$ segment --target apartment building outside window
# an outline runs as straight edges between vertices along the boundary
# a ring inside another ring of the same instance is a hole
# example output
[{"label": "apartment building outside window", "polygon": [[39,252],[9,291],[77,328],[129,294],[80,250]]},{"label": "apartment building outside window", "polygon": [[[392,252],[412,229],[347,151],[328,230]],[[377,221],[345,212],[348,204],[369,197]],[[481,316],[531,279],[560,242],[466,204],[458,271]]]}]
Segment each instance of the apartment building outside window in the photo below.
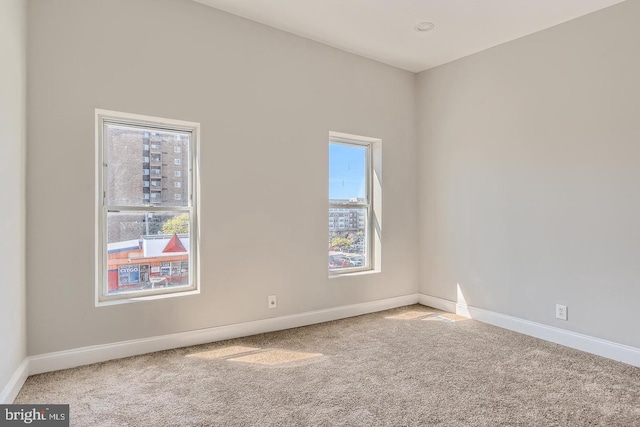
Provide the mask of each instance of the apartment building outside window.
[{"label": "apartment building outside window", "polygon": [[[200,124],[188,122],[100,110],[96,110],[97,159],[97,238],[96,259],[97,267],[96,304],[101,305],[133,299],[198,290],[197,205],[197,150]],[[160,161],[168,153],[174,161],[166,164]]]}]

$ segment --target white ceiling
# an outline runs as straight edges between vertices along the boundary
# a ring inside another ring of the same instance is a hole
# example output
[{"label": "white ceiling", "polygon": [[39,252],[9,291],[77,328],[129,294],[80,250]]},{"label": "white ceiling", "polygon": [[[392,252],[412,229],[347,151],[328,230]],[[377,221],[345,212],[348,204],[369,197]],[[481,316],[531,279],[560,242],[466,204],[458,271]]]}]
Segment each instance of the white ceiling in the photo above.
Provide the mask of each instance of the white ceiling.
[{"label": "white ceiling", "polygon": [[[292,33],[350,52],[407,70],[417,72],[442,64],[561,23],[623,1],[619,0],[194,0],[201,3]],[[433,22],[436,26],[432,32],[418,33],[413,29],[416,24],[424,21]]]}]

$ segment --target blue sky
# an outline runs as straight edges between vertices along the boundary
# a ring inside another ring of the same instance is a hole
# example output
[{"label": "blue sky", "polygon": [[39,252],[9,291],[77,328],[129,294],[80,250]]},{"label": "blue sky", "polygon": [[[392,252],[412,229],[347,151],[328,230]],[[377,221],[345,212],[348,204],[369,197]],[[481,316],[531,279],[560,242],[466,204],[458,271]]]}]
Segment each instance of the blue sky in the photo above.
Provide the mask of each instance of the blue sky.
[{"label": "blue sky", "polygon": [[365,173],[366,151],[365,147],[350,146],[333,143],[329,145],[329,199],[340,199],[365,198]]}]

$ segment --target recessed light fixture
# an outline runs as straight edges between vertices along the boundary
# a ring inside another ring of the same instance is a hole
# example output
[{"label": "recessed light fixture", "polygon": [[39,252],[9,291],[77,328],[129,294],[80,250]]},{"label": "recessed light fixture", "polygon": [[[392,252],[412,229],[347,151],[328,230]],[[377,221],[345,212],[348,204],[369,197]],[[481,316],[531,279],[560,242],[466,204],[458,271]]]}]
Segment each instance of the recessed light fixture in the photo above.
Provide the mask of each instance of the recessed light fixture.
[{"label": "recessed light fixture", "polygon": [[415,31],[422,32],[428,32],[434,29],[435,28],[435,24],[430,22],[420,22],[414,26]]}]

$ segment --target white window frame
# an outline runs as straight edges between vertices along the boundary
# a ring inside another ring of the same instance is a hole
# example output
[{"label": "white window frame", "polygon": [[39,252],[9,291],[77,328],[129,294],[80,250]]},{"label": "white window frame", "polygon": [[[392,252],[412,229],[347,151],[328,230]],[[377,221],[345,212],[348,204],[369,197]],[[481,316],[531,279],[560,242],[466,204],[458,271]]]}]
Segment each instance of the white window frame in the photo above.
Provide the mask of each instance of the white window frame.
[{"label": "white window frame", "polygon": [[[99,306],[151,300],[168,297],[191,295],[200,293],[199,272],[199,226],[198,222],[199,212],[199,157],[200,123],[105,110],[95,109],[96,149],[96,251],[95,260],[96,268],[95,305]],[[189,284],[185,286],[162,288],[140,291],[125,292],[108,295],[107,230],[107,215],[109,211],[154,212],[182,212],[190,214],[189,278]],[[107,145],[104,140],[106,124],[116,124],[141,128],[147,130],[158,130],[191,133],[189,146],[187,188],[187,206],[159,206],[148,203],[129,206],[107,206]]]},{"label": "white window frame", "polygon": [[[374,173],[381,172],[376,169],[374,163],[381,164],[380,159],[375,163],[375,151],[380,156],[380,139],[335,132],[329,132],[329,144],[340,144],[350,146],[366,147],[366,167],[365,178],[366,198],[365,202],[331,203],[330,198],[327,213],[330,219],[330,209],[363,209],[367,212],[365,244],[366,249],[365,258],[367,263],[360,267],[344,268],[329,270],[329,277],[337,277],[364,272],[379,272],[381,268],[380,243],[379,228],[375,226],[380,224],[381,217],[380,212],[381,186],[374,190]],[[333,229],[344,229],[345,225],[338,221]]]}]

